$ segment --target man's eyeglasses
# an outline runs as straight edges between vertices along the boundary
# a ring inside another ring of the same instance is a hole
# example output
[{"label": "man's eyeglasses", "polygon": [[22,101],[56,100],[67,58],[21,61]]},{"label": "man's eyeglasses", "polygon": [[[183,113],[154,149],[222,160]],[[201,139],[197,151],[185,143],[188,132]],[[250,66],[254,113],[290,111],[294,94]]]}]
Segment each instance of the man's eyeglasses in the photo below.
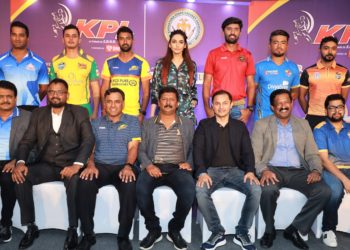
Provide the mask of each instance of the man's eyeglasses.
[{"label": "man's eyeglasses", "polygon": [[345,109],[345,105],[339,105],[337,106],[330,106],[327,108],[328,110],[333,112],[337,110],[344,110]]},{"label": "man's eyeglasses", "polygon": [[53,90],[49,90],[47,91],[48,95],[53,95],[58,94],[56,95],[60,96],[67,93],[67,91],[61,90],[56,90],[58,91]]}]

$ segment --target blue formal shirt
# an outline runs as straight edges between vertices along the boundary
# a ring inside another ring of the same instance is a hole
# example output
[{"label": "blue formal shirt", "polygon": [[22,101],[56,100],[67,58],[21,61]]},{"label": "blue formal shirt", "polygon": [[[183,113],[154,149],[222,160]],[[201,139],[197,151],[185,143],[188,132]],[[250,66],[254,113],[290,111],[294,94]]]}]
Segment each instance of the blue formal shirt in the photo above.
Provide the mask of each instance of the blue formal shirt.
[{"label": "blue formal shirt", "polygon": [[17,106],[24,105],[28,105],[39,106],[40,102],[39,95],[39,85],[47,85],[49,81],[47,68],[44,60],[34,53],[28,49],[28,54],[18,63],[16,59],[12,54],[11,50],[0,56],[0,80],[6,80],[11,82],[15,84],[18,92],[17,101]]},{"label": "blue formal shirt", "polygon": [[11,160],[10,155],[10,136],[12,123],[13,117],[15,117],[19,115],[19,111],[18,108],[15,108],[12,114],[4,121],[1,118],[0,121],[0,160]]},{"label": "blue formal shirt", "polygon": [[128,114],[123,114],[118,122],[114,123],[109,120],[107,116],[98,118],[98,119],[92,121],[92,127],[96,142],[95,143],[95,147],[94,158],[95,162],[100,163],[112,165],[121,165],[127,163],[128,149],[128,142],[135,140],[141,141],[141,131],[138,119],[136,116],[126,115]]},{"label": "blue formal shirt", "polygon": [[257,83],[256,106],[254,116],[255,121],[273,114],[273,113],[270,107],[270,96],[273,91],[279,89],[285,89],[290,90],[291,88],[295,88],[299,87],[300,80],[298,67],[295,63],[291,61],[286,58],[284,62],[280,65],[275,64],[269,56],[267,59],[260,62],[255,65],[256,73],[253,80]]},{"label": "blue formal shirt", "polygon": [[350,124],[343,121],[343,128],[337,133],[334,127],[328,119],[326,121],[321,123],[316,126],[313,132],[314,134],[315,141],[318,147],[320,152],[328,151],[328,157],[334,164],[339,166],[344,165],[350,167]]},{"label": "blue formal shirt", "polygon": [[280,123],[278,119],[277,118],[277,122],[278,134],[277,143],[274,154],[272,158],[269,163],[269,165],[273,166],[286,167],[297,167],[299,168],[301,166],[300,161],[299,155],[296,148],[294,141],[292,130],[292,127],[290,122],[290,120],[286,126],[284,126]]}]

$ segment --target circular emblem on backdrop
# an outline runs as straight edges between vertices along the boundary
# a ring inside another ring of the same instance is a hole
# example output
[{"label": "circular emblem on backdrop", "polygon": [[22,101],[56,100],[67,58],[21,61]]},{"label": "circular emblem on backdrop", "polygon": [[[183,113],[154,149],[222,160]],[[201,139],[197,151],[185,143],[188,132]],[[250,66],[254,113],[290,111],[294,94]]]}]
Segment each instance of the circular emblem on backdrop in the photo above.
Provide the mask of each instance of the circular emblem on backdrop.
[{"label": "circular emblem on backdrop", "polygon": [[200,17],[197,13],[192,10],[186,8],[182,8],[173,11],[168,15],[164,23],[164,27],[163,29],[165,37],[168,42],[169,36],[171,32],[177,29],[180,29],[186,33],[187,37],[188,47],[191,48],[195,47],[201,40],[203,36],[204,32],[204,28],[203,23]]}]

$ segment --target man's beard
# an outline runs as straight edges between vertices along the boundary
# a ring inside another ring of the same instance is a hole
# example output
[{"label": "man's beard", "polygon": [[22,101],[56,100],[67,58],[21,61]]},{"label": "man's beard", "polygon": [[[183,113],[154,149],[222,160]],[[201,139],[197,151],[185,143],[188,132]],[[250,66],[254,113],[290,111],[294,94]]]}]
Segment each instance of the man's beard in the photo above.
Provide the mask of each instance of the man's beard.
[{"label": "man's beard", "polygon": [[278,57],[282,57],[286,54],[282,53],[272,53],[273,56]]},{"label": "man's beard", "polygon": [[328,117],[331,122],[339,122],[343,120],[343,116],[338,117],[340,118],[335,118],[332,116],[333,117]]},{"label": "man's beard", "polygon": [[128,52],[131,51],[132,47],[132,46],[127,47],[129,48],[124,49],[123,46],[120,46],[120,51],[124,52]]},{"label": "man's beard", "polygon": [[[323,61],[328,62],[330,62],[334,60],[335,58],[335,56],[331,54],[328,54],[324,56],[322,54],[321,56],[323,60]],[[330,59],[326,57],[331,56],[331,59]]]},{"label": "man's beard", "polygon": [[231,44],[236,44],[239,38],[239,37],[230,38],[230,37],[225,36],[225,39],[226,43]]}]

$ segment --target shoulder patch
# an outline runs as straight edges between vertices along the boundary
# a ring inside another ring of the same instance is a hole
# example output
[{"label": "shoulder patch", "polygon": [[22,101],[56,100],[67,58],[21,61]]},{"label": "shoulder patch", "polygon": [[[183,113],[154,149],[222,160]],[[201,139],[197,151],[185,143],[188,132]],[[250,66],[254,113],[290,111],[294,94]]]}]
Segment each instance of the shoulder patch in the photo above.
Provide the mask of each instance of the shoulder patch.
[{"label": "shoulder patch", "polygon": [[324,121],[322,122],[321,122],[315,126],[315,129],[319,129],[325,125],[327,123]]}]

